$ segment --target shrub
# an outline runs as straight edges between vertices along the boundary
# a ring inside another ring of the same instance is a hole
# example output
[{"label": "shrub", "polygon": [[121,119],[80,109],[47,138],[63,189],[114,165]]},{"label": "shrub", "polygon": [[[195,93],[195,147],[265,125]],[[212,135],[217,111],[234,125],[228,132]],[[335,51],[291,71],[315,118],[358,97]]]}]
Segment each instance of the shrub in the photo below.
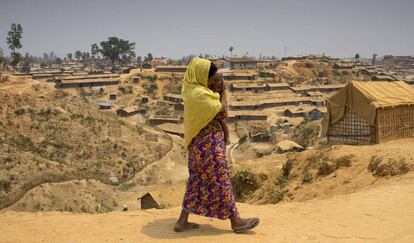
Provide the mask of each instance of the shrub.
[{"label": "shrub", "polygon": [[351,165],[352,155],[346,155],[348,156],[343,156],[339,158],[332,161],[326,160],[327,161],[323,161],[318,170],[318,175],[322,175],[322,176],[331,174],[333,172],[339,168],[344,167],[350,167]]},{"label": "shrub", "polygon": [[158,88],[156,84],[157,83],[145,83],[144,82],[143,87],[146,91],[146,92],[151,94]]},{"label": "shrub", "polygon": [[259,188],[260,186],[258,181],[254,174],[250,171],[250,170],[247,169],[243,170],[237,171],[231,180],[233,187],[234,191],[234,195],[237,200],[244,201],[246,200],[247,196],[251,194]]},{"label": "shrub", "polygon": [[280,202],[284,198],[285,194],[289,191],[286,189],[280,189],[278,188],[271,191],[269,197],[270,201],[269,202],[273,204]]},{"label": "shrub", "polygon": [[267,78],[268,77],[267,73],[263,72],[260,72],[259,75],[260,78]]},{"label": "shrub", "polygon": [[320,129],[319,124],[318,124],[314,122],[304,122],[294,128],[292,136],[292,140],[293,140],[302,146],[307,147],[316,144]]},{"label": "shrub", "polygon": [[286,178],[281,174],[276,178],[275,183],[275,185],[284,185],[288,183],[288,178]]},{"label": "shrub", "polygon": [[11,182],[7,180],[0,180],[0,188],[2,191],[9,192],[11,188]]},{"label": "shrub", "polygon": [[29,151],[37,153],[41,152],[40,151],[34,144],[30,137],[27,137],[23,135],[18,135],[20,136],[15,139],[14,138],[14,143],[15,143],[17,147],[25,151]]},{"label": "shrub", "polygon": [[341,167],[350,167],[351,165],[351,160],[353,156],[351,155],[346,155],[348,156],[344,156],[339,158],[335,160],[335,163],[338,168]]},{"label": "shrub", "polygon": [[136,128],[137,133],[140,135],[142,135],[143,134],[145,130],[144,129],[141,125],[137,125]]},{"label": "shrub", "polygon": [[247,135],[243,135],[239,140],[239,142],[238,142],[240,145],[244,143],[247,139]]},{"label": "shrub", "polygon": [[303,174],[303,177],[302,182],[305,183],[309,183],[313,180],[313,176],[310,174],[308,170],[305,170]]},{"label": "shrub", "polygon": [[330,174],[336,170],[336,165],[329,161],[323,161],[318,170],[318,175],[325,176]]},{"label": "shrub", "polygon": [[276,184],[274,185],[284,185],[288,183],[290,175],[290,173],[292,169],[292,160],[288,160],[284,165],[283,163],[282,169],[280,174],[276,179],[274,183]]},{"label": "shrub", "polygon": [[381,177],[391,176],[402,175],[409,172],[411,169],[409,165],[407,163],[405,158],[389,158],[386,160],[384,160],[376,156],[373,156],[369,165],[368,166],[368,171],[372,173],[373,175]]}]

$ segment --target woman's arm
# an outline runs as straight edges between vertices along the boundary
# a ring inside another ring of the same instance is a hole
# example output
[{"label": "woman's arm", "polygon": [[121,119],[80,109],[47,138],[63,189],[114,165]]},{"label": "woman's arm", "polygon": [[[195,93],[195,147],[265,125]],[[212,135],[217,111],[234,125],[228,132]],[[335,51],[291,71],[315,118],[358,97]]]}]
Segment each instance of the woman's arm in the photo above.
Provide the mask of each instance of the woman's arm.
[{"label": "woman's arm", "polygon": [[222,111],[224,115],[224,117],[227,121],[228,117],[227,108],[227,101],[226,92],[224,84],[223,85],[220,94],[220,100],[222,104]]}]

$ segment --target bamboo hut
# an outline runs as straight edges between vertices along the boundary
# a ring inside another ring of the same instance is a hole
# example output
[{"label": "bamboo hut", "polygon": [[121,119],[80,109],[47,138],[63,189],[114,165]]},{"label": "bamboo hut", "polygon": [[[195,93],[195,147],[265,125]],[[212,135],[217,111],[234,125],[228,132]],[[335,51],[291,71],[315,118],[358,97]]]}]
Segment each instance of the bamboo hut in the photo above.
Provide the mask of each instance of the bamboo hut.
[{"label": "bamboo hut", "polygon": [[414,137],[414,89],[403,82],[357,82],[353,81],[348,83],[344,88],[339,91],[328,100],[328,110],[323,122],[323,134],[327,136],[328,142],[333,143],[358,144],[366,144],[377,143],[400,138]]}]

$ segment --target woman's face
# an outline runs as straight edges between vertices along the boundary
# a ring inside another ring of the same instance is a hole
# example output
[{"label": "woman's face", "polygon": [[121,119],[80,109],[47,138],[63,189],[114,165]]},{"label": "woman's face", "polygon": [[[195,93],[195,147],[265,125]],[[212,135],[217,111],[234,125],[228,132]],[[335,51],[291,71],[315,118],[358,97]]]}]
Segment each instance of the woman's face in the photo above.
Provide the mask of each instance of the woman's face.
[{"label": "woman's face", "polygon": [[216,72],[214,75],[208,78],[208,87],[210,87],[215,81],[218,77],[218,73]]}]

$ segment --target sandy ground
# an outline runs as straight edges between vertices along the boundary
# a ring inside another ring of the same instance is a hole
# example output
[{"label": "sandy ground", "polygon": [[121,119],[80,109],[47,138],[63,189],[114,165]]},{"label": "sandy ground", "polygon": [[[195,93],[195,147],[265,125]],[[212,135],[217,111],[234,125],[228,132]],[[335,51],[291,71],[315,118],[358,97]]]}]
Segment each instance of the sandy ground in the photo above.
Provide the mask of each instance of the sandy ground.
[{"label": "sandy ground", "polygon": [[76,214],[60,212],[36,213],[10,212],[3,213],[0,217],[0,242],[215,242],[365,242],[414,242],[414,180],[404,180],[351,194],[343,195],[324,200],[313,200],[301,203],[296,202],[257,206],[244,204],[239,204],[239,212],[246,217],[259,215],[262,222],[255,230],[247,234],[238,235],[231,232],[227,221],[194,216],[190,219],[202,225],[200,229],[182,233],[176,233],[171,230],[179,212],[179,208],[156,210],[121,212],[115,212],[104,214]]}]

